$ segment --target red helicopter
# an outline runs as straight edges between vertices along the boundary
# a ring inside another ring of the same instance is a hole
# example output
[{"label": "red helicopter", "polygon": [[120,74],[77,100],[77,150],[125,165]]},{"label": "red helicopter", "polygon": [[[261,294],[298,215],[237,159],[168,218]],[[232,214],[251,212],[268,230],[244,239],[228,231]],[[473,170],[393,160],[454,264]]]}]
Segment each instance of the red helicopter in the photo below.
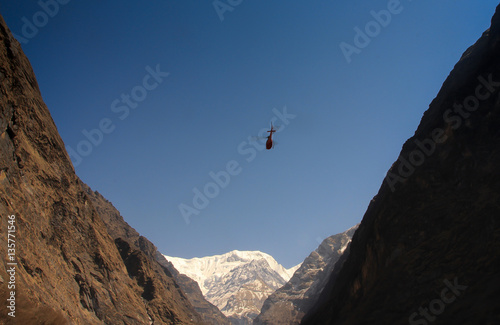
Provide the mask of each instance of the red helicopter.
[{"label": "red helicopter", "polygon": [[267,132],[271,134],[267,137],[266,145],[266,149],[268,150],[274,147],[273,141],[272,137],[274,132],[276,132],[277,131],[273,128],[273,124],[271,122],[271,130],[267,131]]}]

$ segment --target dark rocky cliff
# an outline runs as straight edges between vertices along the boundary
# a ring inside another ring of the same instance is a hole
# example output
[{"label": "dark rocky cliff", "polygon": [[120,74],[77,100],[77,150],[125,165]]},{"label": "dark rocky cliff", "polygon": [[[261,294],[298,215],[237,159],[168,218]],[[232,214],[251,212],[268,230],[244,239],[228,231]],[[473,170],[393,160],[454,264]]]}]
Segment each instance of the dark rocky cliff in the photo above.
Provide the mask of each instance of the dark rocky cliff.
[{"label": "dark rocky cliff", "polygon": [[304,324],[500,324],[499,298],[500,294],[500,46],[500,12],[498,7],[491,26],[474,45],[467,50],[448,77],[437,96],[425,113],[415,135],[405,143],[397,162],[392,166],[377,196],[372,200],[350,246],[350,253],[341,269],[335,270],[316,307],[304,320]]},{"label": "dark rocky cliff", "polygon": [[[42,99],[32,67],[0,16],[0,257],[0,299],[3,303],[0,309],[0,324],[152,324],[199,324],[203,321],[173,278],[158,265],[151,257],[155,249],[153,245],[141,237],[137,242],[129,242],[125,233],[136,233],[130,228],[115,229],[111,226],[107,228],[102,218],[106,211],[98,211],[75,172],[50,114]],[[12,261],[7,260],[8,216],[15,215],[15,253]],[[16,318],[10,317],[5,304],[14,291]],[[12,282],[12,274],[5,271],[15,268],[15,289],[8,288],[8,282]],[[111,237],[110,232],[120,234],[124,239]],[[14,261],[18,264],[13,266],[6,264]]]}]

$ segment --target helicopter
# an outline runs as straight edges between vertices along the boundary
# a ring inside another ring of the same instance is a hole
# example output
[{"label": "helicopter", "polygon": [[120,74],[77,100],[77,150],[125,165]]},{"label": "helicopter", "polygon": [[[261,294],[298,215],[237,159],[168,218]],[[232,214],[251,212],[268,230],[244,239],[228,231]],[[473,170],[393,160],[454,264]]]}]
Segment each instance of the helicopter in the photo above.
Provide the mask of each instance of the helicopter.
[{"label": "helicopter", "polygon": [[269,150],[274,147],[274,145],[272,137],[274,132],[276,132],[276,128],[275,130],[271,121],[271,130],[270,130],[266,132],[270,133],[268,137],[267,135],[266,148],[268,150]]}]

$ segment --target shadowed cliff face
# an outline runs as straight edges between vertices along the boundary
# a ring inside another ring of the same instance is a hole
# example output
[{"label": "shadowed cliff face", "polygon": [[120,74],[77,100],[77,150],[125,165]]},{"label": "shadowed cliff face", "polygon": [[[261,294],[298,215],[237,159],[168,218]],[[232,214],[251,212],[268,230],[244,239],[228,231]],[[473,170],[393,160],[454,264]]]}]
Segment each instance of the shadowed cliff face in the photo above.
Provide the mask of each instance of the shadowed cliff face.
[{"label": "shadowed cliff face", "polygon": [[498,7],[491,27],[461,58],[424,115],[415,135],[405,143],[398,160],[391,168],[378,194],[372,201],[350,246],[350,254],[340,270],[335,270],[314,311],[305,316],[304,324],[500,324],[498,300],[500,293],[500,20]]},{"label": "shadowed cliff face", "polygon": [[[7,217],[15,214],[15,279],[16,319],[7,316],[8,309],[2,304],[0,311],[0,322],[18,324],[141,324],[200,324],[201,319],[171,276],[164,272],[160,277],[156,273],[159,265],[151,260],[146,253],[148,249],[140,250],[126,241],[112,238],[90,198],[83,189],[83,185],[76,175],[50,114],[42,99],[31,66],[0,16],[0,256],[0,300],[4,302],[11,293],[6,284],[12,278],[5,271],[13,267],[7,264]],[[122,229],[121,232],[133,232],[133,229]]]}]

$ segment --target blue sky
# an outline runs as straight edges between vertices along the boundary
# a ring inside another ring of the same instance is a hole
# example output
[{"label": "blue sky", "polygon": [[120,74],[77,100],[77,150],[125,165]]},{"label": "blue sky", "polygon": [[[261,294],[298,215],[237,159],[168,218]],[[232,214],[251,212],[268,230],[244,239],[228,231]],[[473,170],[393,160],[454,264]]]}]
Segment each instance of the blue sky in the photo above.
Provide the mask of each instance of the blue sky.
[{"label": "blue sky", "polygon": [[[77,173],[82,180],[113,202],[128,223],[153,242],[163,254],[187,258],[219,254],[234,250],[259,250],[270,254],[287,268],[299,263],[326,237],[343,231],[360,222],[369,202],[377,192],[387,171],[398,156],[402,145],[414,133],[424,112],[460,56],[489,26],[497,1],[443,0],[438,2],[401,0],[365,1],[219,1],[219,14],[211,1],[150,1],[146,2],[50,0],[34,1],[1,1],[0,11],[33,65],[42,93],[64,141],[81,159],[73,157]],[[268,127],[273,117],[282,128],[276,137],[278,143],[273,150],[258,150],[248,141]],[[206,186],[212,198],[198,200],[198,214],[184,218],[178,207],[182,204],[192,208],[196,189],[203,193]],[[228,164],[233,175],[219,179],[224,188],[214,182],[209,174],[226,170]],[[360,47],[346,58],[341,48],[342,43]],[[356,27],[372,36],[356,36]],[[276,118],[286,110],[293,118]]]}]

